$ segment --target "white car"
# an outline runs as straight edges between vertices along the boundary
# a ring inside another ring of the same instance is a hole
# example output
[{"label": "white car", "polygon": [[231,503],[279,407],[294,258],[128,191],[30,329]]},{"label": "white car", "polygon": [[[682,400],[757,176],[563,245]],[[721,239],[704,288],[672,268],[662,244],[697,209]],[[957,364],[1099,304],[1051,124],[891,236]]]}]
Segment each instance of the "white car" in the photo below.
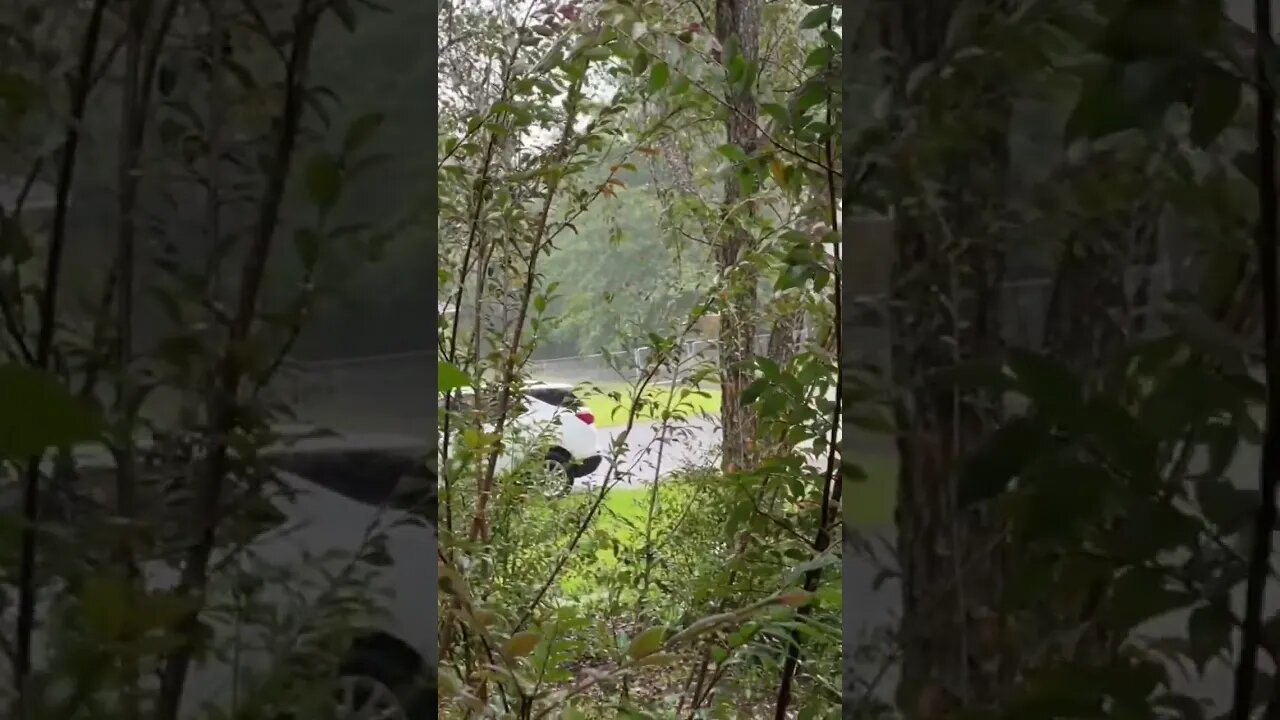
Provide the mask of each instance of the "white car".
[{"label": "white car", "polygon": [[[279,627],[275,635],[227,610],[238,605],[247,577],[256,587],[256,603],[301,638],[317,632],[339,609],[346,624],[336,685],[339,693],[323,707],[323,718],[417,720],[435,717],[436,616],[434,499],[435,481],[425,466],[427,443],[397,436],[352,435],[346,436],[304,436],[269,449],[265,454],[276,481],[263,486],[264,497],[276,511],[275,523],[240,546],[219,548],[212,559],[209,591],[202,612],[202,622],[212,630],[213,645],[231,652],[202,658],[191,664],[179,717],[188,720],[222,717],[253,700],[278,666]],[[90,487],[109,487],[114,465],[104,451],[77,452],[78,478]],[[151,591],[173,588],[178,578],[176,563],[151,560],[143,564],[143,575]],[[47,645],[36,638],[36,667],[47,666]],[[40,614],[46,618],[55,587],[44,588]],[[182,523],[187,515],[174,513],[175,523]],[[302,710],[299,718],[316,712]]]},{"label": "white car", "polygon": [[[508,421],[508,431],[498,463],[499,470],[509,470],[526,461],[537,459],[548,475],[557,481],[553,492],[561,495],[572,489],[574,480],[593,474],[599,467],[605,455],[601,435],[594,426],[595,420],[574,394],[572,386],[540,383],[525,386]],[[473,391],[465,390],[461,394],[463,409],[474,409],[476,405]],[[492,430],[493,422],[485,422],[486,427]]]}]

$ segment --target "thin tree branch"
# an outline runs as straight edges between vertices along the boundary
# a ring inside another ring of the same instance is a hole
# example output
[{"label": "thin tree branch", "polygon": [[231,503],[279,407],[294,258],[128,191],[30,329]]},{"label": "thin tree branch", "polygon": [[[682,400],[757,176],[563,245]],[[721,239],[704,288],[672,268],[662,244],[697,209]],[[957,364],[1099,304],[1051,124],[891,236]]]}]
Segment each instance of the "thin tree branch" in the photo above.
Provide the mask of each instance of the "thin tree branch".
[{"label": "thin tree branch", "polygon": [[[209,392],[208,407],[211,429],[211,446],[205,461],[195,511],[201,514],[196,526],[200,528],[198,540],[187,551],[179,586],[181,594],[197,597],[203,596],[207,582],[207,567],[215,542],[215,524],[208,521],[217,511],[229,462],[228,438],[239,419],[237,410],[242,380],[240,349],[251,335],[260,291],[277,226],[305,108],[306,77],[318,19],[309,0],[301,0],[292,22],[294,38],[285,67],[285,95],[267,184],[259,203],[251,246],[242,266],[237,307],[225,349]],[[199,627],[199,616],[197,611],[188,614],[175,629],[183,640],[178,647],[166,655],[162,663],[160,692],[155,714],[156,720],[176,720]]]},{"label": "thin tree branch", "polygon": [[[749,125],[775,149],[785,154],[792,156],[839,178],[843,177],[842,170],[829,163],[824,162],[782,142],[772,135],[753,117],[744,112],[733,103],[717,94],[701,81],[676,67],[672,67],[673,71],[683,76],[692,86],[696,88],[719,105],[733,113]],[[662,56],[655,47],[645,49],[657,56]]]},{"label": "thin tree branch", "polygon": [[[836,398],[832,414],[819,524],[813,544],[814,552],[826,552],[831,540],[831,507],[836,490],[833,486],[839,480],[838,467],[839,432],[842,420],[843,376],[839,364],[843,349],[842,326],[842,283],[837,250],[833,271],[833,293],[837,367],[836,380]],[[784,664],[775,707],[775,720],[785,720],[791,698],[792,686],[800,657],[800,632],[796,628],[791,634],[787,658]],[[839,233],[839,205],[837,199],[837,176],[830,168],[834,166],[834,144],[832,138],[828,136],[825,146],[827,174],[828,207],[830,226],[835,233]],[[818,567],[806,572],[803,585],[805,591],[814,592],[820,583],[822,570]],[[833,123],[834,94],[829,92],[826,107],[826,121],[829,126]],[[812,604],[807,604],[798,610],[798,616],[807,617],[812,611]],[[828,31],[832,26],[832,20],[828,18]],[[828,69],[832,68],[832,61],[828,61]]]},{"label": "thin tree branch", "polygon": [[[72,86],[71,117],[66,127],[59,171],[53,222],[39,309],[40,324],[35,351],[35,366],[41,370],[47,370],[51,359],[57,319],[57,301],[66,242],[67,212],[75,171],[82,125],[91,87],[90,80],[99,42],[107,0],[95,0],[83,38],[76,83]],[[37,550],[36,525],[39,519],[39,480],[42,455],[29,459],[23,486],[23,527],[21,536],[16,651],[14,666],[15,717],[23,718],[27,708],[28,678],[31,667],[32,636],[34,631],[36,594],[35,561]]]},{"label": "thin tree branch", "polygon": [[1252,713],[1257,672],[1257,654],[1262,641],[1264,596],[1277,517],[1276,492],[1280,476],[1280,405],[1274,395],[1280,388],[1280,349],[1276,345],[1278,338],[1277,238],[1280,215],[1277,206],[1276,132],[1274,124],[1277,97],[1268,77],[1270,58],[1273,53],[1271,6],[1269,0],[1254,0],[1255,50],[1255,75],[1257,79],[1257,138],[1258,176],[1257,189],[1260,215],[1256,241],[1263,308],[1265,381],[1267,400],[1264,435],[1258,483],[1260,493],[1247,578],[1244,622],[1239,658],[1235,671],[1231,719],[1248,720]]}]

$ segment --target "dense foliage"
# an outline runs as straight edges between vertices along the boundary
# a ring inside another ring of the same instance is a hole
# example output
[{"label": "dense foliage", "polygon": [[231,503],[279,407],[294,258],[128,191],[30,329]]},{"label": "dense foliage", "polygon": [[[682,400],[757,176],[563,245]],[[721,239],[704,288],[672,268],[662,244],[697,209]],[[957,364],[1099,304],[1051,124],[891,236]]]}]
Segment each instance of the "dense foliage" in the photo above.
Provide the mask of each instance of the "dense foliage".
[{"label": "dense foliage", "polygon": [[[836,240],[838,236],[839,11],[832,3],[715,3],[614,2],[484,8],[455,5],[442,10],[443,59],[440,153],[442,473],[441,484],[441,713],[449,717],[836,717],[839,705],[839,564],[836,423]],[[542,493],[537,468],[497,466],[534,354],[554,346],[587,351],[648,347],[648,353],[615,362],[624,396],[643,397],[654,385],[678,384],[653,411],[620,397],[631,413],[611,446],[620,459],[653,427],[696,433],[691,397],[714,387],[725,395],[716,444],[748,450],[673,467],[609,466],[598,484],[562,499]],[[485,416],[457,403],[455,392],[478,381],[493,388],[497,409]],[[710,318],[718,351],[692,359],[681,352],[690,339],[707,339]],[[737,342],[738,333],[781,338],[760,349]],[[466,29],[487,27],[483,41]]]},{"label": "dense foliage", "polygon": [[[849,653],[847,702],[871,717],[1216,718],[1234,704],[1236,718],[1272,716],[1278,706],[1267,660],[1254,664],[1253,650],[1275,648],[1260,594],[1271,574],[1267,524],[1272,492],[1258,493],[1259,463],[1270,476],[1266,424],[1274,298],[1265,291],[1274,272],[1274,158],[1266,155],[1271,122],[1269,40],[1253,66],[1255,37],[1217,2],[1140,0],[1117,3],[918,1],[869,5],[862,32],[850,36],[855,92],[873,102],[845,139],[867,180],[847,202],[861,213],[892,213],[890,337],[897,487],[894,548],[883,574],[899,592],[902,612],[887,641],[898,681],[896,698],[875,687],[881,664]],[[1029,279],[1044,285],[1044,302],[1030,302],[1013,288]]]},{"label": "dense foliage", "polygon": [[[375,97],[342,97],[317,58],[360,46],[364,24],[388,12],[379,3],[312,0],[19,2],[0,7],[0,403],[3,407],[0,485],[0,587],[5,665],[0,694],[5,718],[129,718],[327,716],[333,709],[332,690],[372,600],[367,578],[383,561],[381,532],[369,533],[344,572],[333,573],[245,549],[282,529],[291,500],[263,453],[280,443],[299,413],[285,378],[313,316],[330,321],[335,300],[367,280],[363,273],[389,252],[424,258],[423,235],[391,194],[369,215],[356,206],[384,167],[376,140],[387,116]],[[198,701],[211,690],[188,682],[195,668],[213,663],[231,668],[232,698],[220,706],[202,708]],[[407,523],[427,528],[434,507],[410,506]],[[228,626],[254,637],[247,650],[243,634],[226,643]],[[258,658],[252,672],[240,663],[242,652]],[[435,685],[425,672],[411,683]]]}]

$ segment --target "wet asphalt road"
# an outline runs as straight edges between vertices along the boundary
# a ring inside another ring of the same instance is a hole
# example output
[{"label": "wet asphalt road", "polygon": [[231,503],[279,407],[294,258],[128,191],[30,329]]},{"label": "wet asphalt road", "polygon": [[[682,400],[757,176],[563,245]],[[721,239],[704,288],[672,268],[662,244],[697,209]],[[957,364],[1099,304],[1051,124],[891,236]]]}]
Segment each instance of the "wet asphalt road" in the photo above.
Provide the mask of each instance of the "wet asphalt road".
[{"label": "wet asphalt road", "polygon": [[[664,477],[680,469],[718,464],[719,427],[718,418],[708,417],[688,421],[678,426],[664,428],[658,423],[636,424],[627,436],[626,444],[613,463],[615,476],[609,481],[624,486],[631,486],[649,484],[659,477]],[[598,487],[605,479],[609,470],[609,463],[603,463],[594,473],[578,480],[575,485],[580,488]],[[607,439],[601,441],[608,447],[612,447],[625,428],[618,427],[601,430]]]}]

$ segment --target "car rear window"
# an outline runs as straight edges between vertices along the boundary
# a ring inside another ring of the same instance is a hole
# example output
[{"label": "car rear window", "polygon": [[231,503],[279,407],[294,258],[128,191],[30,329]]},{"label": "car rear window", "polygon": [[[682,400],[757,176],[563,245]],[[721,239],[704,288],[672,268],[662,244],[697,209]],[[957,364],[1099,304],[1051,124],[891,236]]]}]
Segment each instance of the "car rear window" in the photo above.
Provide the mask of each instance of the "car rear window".
[{"label": "car rear window", "polygon": [[542,387],[526,389],[526,394],[554,406],[576,411],[582,404],[581,400],[576,396],[570,388]]},{"label": "car rear window", "polygon": [[402,477],[391,501],[394,507],[426,519],[433,525],[437,525],[437,477],[425,463],[416,464],[410,472]]},{"label": "car rear window", "polygon": [[454,395],[451,401],[450,406],[457,411],[462,412],[473,412],[482,407],[486,406],[492,402],[489,396],[482,394],[478,399],[473,391],[464,391]]},{"label": "car rear window", "polygon": [[[457,412],[465,414],[479,411],[486,420],[491,421],[497,417],[500,406],[500,393],[497,388],[489,387],[481,391],[478,397],[470,392],[460,393],[450,406]],[[509,415],[519,415],[527,410],[527,402],[517,393],[508,398]],[[526,391],[525,396],[534,398],[553,405],[560,404],[546,399],[532,392]]]},{"label": "car rear window", "polygon": [[391,501],[406,479],[424,473],[422,460],[407,453],[359,450],[355,451],[336,450],[284,453],[272,458],[271,462],[275,467],[358,502],[368,505],[380,505]]}]

